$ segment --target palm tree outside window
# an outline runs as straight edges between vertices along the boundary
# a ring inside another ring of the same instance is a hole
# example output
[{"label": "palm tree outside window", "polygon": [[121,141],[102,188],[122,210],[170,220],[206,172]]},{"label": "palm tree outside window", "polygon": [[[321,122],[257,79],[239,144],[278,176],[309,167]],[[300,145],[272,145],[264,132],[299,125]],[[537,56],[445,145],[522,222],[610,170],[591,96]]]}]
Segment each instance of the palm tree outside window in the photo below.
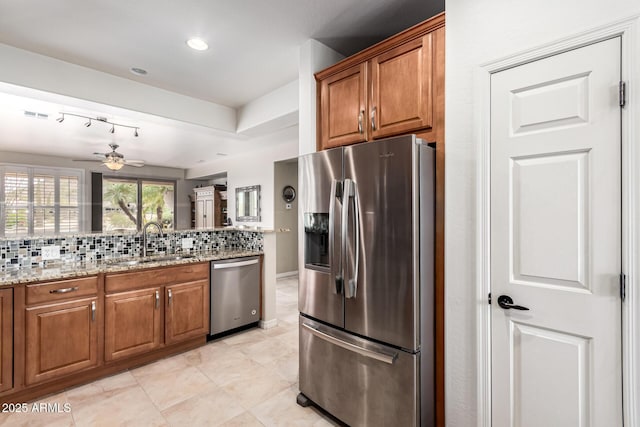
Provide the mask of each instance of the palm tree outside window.
[{"label": "palm tree outside window", "polygon": [[162,223],[164,229],[170,230],[174,229],[175,195],[175,181],[161,181],[131,178],[119,178],[103,177],[102,208],[102,231],[138,231],[147,223],[151,221]]}]

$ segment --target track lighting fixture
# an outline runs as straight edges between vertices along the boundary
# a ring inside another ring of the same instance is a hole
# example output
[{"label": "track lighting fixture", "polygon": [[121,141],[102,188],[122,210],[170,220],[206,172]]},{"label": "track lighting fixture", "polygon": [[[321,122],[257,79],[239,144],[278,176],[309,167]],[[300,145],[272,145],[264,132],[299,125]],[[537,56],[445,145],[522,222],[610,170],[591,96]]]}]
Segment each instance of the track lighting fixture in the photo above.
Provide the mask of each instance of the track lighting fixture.
[{"label": "track lighting fixture", "polygon": [[109,128],[109,133],[115,133],[115,127],[117,126],[125,128],[134,129],[134,137],[139,137],[139,127],[135,126],[126,125],[112,122],[108,120],[104,117],[90,117],[82,115],[71,113],[59,113],[62,115],[56,119],[60,124],[64,121],[65,115],[83,118],[89,120],[83,124],[87,127],[90,127],[94,121],[95,121],[112,125],[110,129]]}]

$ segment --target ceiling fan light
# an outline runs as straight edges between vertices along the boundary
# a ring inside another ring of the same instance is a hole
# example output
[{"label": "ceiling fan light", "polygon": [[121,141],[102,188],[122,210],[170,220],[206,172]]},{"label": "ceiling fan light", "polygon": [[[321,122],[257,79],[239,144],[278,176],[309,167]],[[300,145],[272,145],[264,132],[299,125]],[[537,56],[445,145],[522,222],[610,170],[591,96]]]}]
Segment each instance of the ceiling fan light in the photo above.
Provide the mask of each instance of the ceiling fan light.
[{"label": "ceiling fan light", "polygon": [[124,165],[124,163],[110,159],[111,160],[109,160],[103,163],[107,168],[111,170],[116,171],[121,170]]}]

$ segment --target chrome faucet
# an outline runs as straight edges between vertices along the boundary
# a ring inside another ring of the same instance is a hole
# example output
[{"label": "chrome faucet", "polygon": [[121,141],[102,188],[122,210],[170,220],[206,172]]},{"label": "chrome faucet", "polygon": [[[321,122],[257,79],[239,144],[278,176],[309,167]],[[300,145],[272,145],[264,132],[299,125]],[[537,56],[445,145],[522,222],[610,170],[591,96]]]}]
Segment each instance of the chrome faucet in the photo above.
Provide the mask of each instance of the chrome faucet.
[{"label": "chrome faucet", "polygon": [[161,238],[162,237],[163,237],[162,225],[157,222],[151,221],[147,223],[146,223],[143,228],[143,257],[147,257],[147,231],[149,227],[153,225],[157,228]]}]

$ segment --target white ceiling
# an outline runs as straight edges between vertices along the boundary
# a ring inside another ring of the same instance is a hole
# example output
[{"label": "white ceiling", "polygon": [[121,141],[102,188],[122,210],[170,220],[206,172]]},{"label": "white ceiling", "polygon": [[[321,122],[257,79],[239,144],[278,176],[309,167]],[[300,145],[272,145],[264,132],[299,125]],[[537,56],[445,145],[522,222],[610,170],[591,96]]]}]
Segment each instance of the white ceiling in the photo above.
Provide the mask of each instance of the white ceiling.
[{"label": "white ceiling", "polygon": [[[314,38],[347,55],[368,46],[443,10],[445,0],[220,0],[216,1],[116,0],[23,0],[0,2],[0,43],[41,54],[184,95],[236,108],[298,78],[298,49],[307,39]],[[192,167],[203,153],[222,152],[232,155],[251,148],[251,142],[240,136],[124,110],[25,89],[23,93],[10,85],[0,85],[0,120],[2,127],[0,150],[85,157],[84,153],[107,150],[108,143],[114,140],[122,146],[121,151],[129,158],[141,158],[153,164],[185,168]],[[40,121],[23,117],[23,109],[35,110],[55,115],[59,111],[74,111],[90,116],[105,115],[111,120],[141,127],[140,137],[130,148],[125,131],[111,135],[95,126],[86,129],[79,118],[73,127],[71,117],[61,124],[54,120]],[[184,42],[193,35],[205,39],[210,45],[208,51],[200,52],[189,49]],[[148,76],[137,76],[128,71],[132,66],[148,70]]]},{"label": "white ceiling", "polygon": [[[92,153],[110,151],[108,144],[114,142],[120,145],[119,151],[129,160],[139,159],[154,165],[187,169],[203,162],[210,162],[225,155],[238,155],[259,147],[260,139],[251,139],[235,133],[217,131],[213,129],[91,102],[0,83],[0,122],[2,126],[0,137],[0,151],[4,151],[50,155],[71,159],[95,159]],[[62,123],[56,121],[61,111],[93,117],[104,117],[115,123],[130,126],[140,126],[139,137],[135,137],[132,129],[117,126],[113,134],[109,133],[110,125],[94,121],[90,127],[83,126],[87,119],[67,115]],[[46,119],[33,118],[25,115],[25,111],[48,115]]]}]

